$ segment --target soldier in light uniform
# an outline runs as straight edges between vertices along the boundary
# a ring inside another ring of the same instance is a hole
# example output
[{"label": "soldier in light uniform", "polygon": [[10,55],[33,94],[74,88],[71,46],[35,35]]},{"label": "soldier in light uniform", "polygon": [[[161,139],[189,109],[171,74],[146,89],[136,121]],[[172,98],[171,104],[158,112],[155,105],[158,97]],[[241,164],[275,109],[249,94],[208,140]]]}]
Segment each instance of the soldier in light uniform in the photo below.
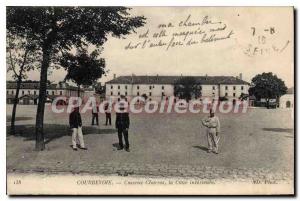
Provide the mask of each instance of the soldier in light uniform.
[{"label": "soldier in light uniform", "polygon": [[218,154],[218,144],[220,137],[219,135],[220,131],[220,124],[219,119],[218,117],[214,115],[214,111],[212,110],[210,110],[210,117],[202,120],[202,124],[207,128],[208,149],[208,151],[209,153],[213,151],[214,153]]}]

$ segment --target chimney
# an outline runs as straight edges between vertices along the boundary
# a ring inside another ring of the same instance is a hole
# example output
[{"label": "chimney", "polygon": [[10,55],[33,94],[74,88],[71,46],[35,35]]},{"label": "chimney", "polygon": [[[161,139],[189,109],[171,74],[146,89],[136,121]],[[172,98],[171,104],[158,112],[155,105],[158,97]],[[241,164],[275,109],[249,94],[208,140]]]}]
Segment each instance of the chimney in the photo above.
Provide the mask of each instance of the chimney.
[{"label": "chimney", "polygon": [[239,74],[239,79],[243,80],[242,79],[242,73]]},{"label": "chimney", "polygon": [[117,78],[116,77],[116,74],[113,74],[113,79]]}]

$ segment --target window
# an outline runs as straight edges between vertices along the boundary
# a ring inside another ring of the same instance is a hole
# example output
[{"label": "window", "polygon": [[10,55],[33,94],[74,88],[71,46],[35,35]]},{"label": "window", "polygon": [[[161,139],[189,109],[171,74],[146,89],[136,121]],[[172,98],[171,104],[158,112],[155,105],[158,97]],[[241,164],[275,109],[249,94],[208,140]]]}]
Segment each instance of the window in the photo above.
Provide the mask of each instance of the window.
[{"label": "window", "polygon": [[215,90],[215,86],[212,86],[212,89]]},{"label": "window", "polygon": [[125,85],[125,89],[127,89],[127,85]]},{"label": "window", "polygon": [[233,86],[233,90],[236,90],[236,86]]},{"label": "window", "polygon": [[150,91],[152,88],[152,86],[149,86]]},{"label": "window", "polygon": [[139,94],[141,93],[137,92],[137,96],[141,95]]},{"label": "window", "polygon": [[200,90],[202,90],[202,86],[200,86]]},{"label": "window", "polygon": [[228,90],[228,86],[225,86],[225,90]]},{"label": "window", "polygon": [[30,90],[28,90],[28,94],[30,94]]},{"label": "window", "polygon": [[162,96],[165,96],[164,92],[162,92]]},{"label": "window", "polygon": [[225,96],[228,96],[228,93],[226,91]]},{"label": "window", "polygon": [[120,89],[120,85],[118,85],[118,89]]},{"label": "window", "polygon": [[215,93],[213,91],[212,95],[215,96]]},{"label": "window", "polygon": [[113,85],[111,85],[111,89],[113,89]]},{"label": "window", "polygon": [[60,91],[60,95],[62,95],[62,91]]},{"label": "window", "polygon": [[120,95],[120,92],[118,92],[118,95]]},{"label": "window", "polygon": [[125,92],[125,96],[127,96],[127,92]]},{"label": "window", "polygon": [[14,94],[14,91],[11,91],[11,94]]},{"label": "window", "polygon": [[162,90],[164,90],[164,86],[162,86]]},{"label": "window", "polygon": [[137,85],[137,89],[140,89],[139,85],[138,87]]},{"label": "window", "polygon": [[34,91],[34,95],[36,95],[36,91]]},{"label": "window", "polygon": [[22,91],[22,95],[24,95],[24,91]]},{"label": "window", "polygon": [[111,97],[113,94],[113,92],[111,92]]},{"label": "window", "polygon": [[9,91],[7,91],[7,94],[9,94]]},{"label": "window", "polygon": [[152,96],[152,94],[153,93],[149,92],[149,96]]},{"label": "window", "polygon": [[49,91],[46,91],[47,96],[49,93]]},{"label": "window", "polygon": [[54,95],[54,91],[52,91],[52,95]]},{"label": "window", "polygon": [[241,86],[241,90],[245,89],[244,88],[244,86]]},{"label": "window", "polygon": [[237,94],[233,93],[233,97],[237,96],[235,95]]}]

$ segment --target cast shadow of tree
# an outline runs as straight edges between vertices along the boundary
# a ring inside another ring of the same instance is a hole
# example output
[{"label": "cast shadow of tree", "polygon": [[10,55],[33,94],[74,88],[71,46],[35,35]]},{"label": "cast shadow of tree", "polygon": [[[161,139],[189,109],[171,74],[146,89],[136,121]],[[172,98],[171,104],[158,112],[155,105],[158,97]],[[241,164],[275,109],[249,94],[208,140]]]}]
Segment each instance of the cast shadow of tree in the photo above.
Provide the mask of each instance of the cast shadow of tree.
[{"label": "cast shadow of tree", "polygon": [[[50,142],[55,139],[61,138],[61,137],[70,135],[72,134],[72,130],[67,125],[53,124],[44,124],[45,144],[49,143]],[[28,141],[35,140],[35,125],[16,125],[15,129],[16,131],[16,135],[14,136],[26,138],[24,140],[24,141]],[[92,134],[97,135],[114,134],[118,131],[116,129],[106,128],[100,128],[89,126],[83,126],[83,131],[84,135],[88,135]],[[7,126],[7,135],[9,135],[10,126]]]},{"label": "cast shadow of tree", "polygon": [[290,128],[263,128],[262,130],[266,131],[275,132],[280,132],[289,133],[293,133],[294,131],[294,129]]}]

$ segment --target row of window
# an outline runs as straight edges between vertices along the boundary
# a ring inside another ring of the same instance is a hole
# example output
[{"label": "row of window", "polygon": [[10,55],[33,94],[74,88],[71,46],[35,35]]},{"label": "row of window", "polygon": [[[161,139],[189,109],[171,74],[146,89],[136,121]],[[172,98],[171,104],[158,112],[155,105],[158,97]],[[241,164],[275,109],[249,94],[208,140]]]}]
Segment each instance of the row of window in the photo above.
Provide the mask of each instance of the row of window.
[{"label": "row of window", "polygon": [[[149,88],[150,90],[155,87],[154,84],[153,86],[149,86]],[[140,89],[140,86],[136,86],[136,89]],[[120,85],[118,85],[117,88],[120,89]],[[164,86],[161,86],[161,89],[164,89]],[[113,89],[113,85],[111,85],[111,89]],[[127,85],[125,85],[125,89],[127,89]]]},{"label": "row of window", "polygon": [[[24,95],[25,93],[25,91],[23,90],[21,90],[21,94]],[[37,91],[33,91],[33,95],[37,95]],[[31,94],[31,91],[29,90],[28,89],[27,94]],[[14,95],[14,91],[12,89],[11,94]],[[54,95],[55,95],[55,93],[53,90],[51,94]],[[62,91],[59,91],[59,94],[62,95]],[[49,91],[45,92],[48,94],[46,95],[49,95]],[[7,94],[9,94],[9,91],[7,91]]]},{"label": "row of window", "polygon": [[[161,96],[165,96],[165,93],[163,92],[162,91]],[[149,92],[149,96],[152,96],[152,92]],[[233,93],[233,97],[236,97],[236,93]],[[140,96],[140,94],[138,91],[136,95],[139,96]],[[119,91],[117,94],[118,96],[121,95]],[[125,92],[125,96],[129,95],[127,94],[129,93]],[[228,96],[228,94],[226,91],[225,96]],[[114,95],[112,91],[111,94],[112,97]],[[213,97],[215,94],[216,93],[212,93]]]},{"label": "row of window", "polygon": [[[242,87],[239,89],[244,90],[244,86],[240,86]],[[212,86],[212,90],[215,90],[215,86]],[[225,90],[228,90],[228,86],[225,86]],[[233,90],[236,90],[236,86],[233,86]],[[201,87],[200,87],[201,89],[203,88]]]},{"label": "row of window", "polygon": [[[150,91],[153,87],[154,89],[154,84],[153,86],[149,86]],[[228,90],[228,86],[225,86],[225,90]],[[236,90],[236,86],[233,86],[233,90]],[[244,86],[241,86],[241,90],[245,89],[244,88]],[[215,90],[215,86],[212,86],[212,89]],[[135,87],[138,89],[140,89],[140,86]],[[118,85],[117,88],[120,89],[120,85]],[[161,89],[164,89],[164,86],[161,86]],[[113,89],[113,85],[111,85],[111,89]],[[125,89],[127,89],[127,85],[125,85]],[[202,90],[202,86],[200,86],[201,91]]]},{"label": "row of window", "polygon": [[[161,96],[165,96],[165,93],[163,92],[162,91]],[[152,92],[149,92],[149,96],[152,96]],[[138,91],[136,95],[139,96],[140,96],[140,94]],[[129,95],[127,94],[129,93],[125,92],[125,96]],[[112,97],[114,95],[112,91],[111,94]],[[117,95],[121,95],[119,91],[117,94]]]}]

